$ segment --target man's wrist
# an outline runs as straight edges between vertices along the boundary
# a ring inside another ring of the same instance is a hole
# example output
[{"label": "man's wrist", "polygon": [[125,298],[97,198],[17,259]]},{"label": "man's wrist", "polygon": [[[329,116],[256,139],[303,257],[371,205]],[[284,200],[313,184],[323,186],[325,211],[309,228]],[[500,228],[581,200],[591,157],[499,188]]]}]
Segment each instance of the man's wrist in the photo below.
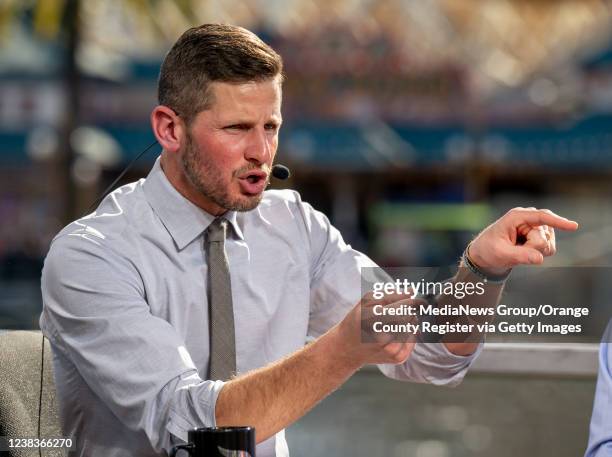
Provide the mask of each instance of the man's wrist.
[{"label": "man's wrist", "polygon": [[476,261],[473,258],[470,253],[471,242],[466,248],[462,256],[462,263],[475,275],[489,283],[496,284],[500,284],[505,282],[513,269],[509,268],[504,270],[500,269],[499,271],[491,271],[491,269],[484,268]]},{"label": "man's wrist", "polygon": [[319,344],[327,346],[326,351],[329,357],[335,359],[334,364],[338,364],[346,370],[352,371],[356,371],[362,367],[366,362],[360,356],[360,351],[356,350],[355,344],[360,345],[360,340],[353,344],[347,344],[347,340],[340,327],[343,323],[340,323],[333,327],[318,339]]}]

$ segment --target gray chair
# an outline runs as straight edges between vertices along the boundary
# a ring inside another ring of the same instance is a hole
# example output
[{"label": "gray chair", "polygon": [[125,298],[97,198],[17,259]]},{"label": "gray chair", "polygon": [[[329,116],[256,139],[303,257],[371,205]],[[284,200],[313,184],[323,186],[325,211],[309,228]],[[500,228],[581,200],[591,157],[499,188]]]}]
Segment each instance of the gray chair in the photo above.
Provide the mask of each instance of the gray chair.
[{"label": "gray chair", "polygon": [[[57,404],[52,365],[52,356],[49,341],[45,339],[40,331],[7,331],[0,334],[0,436],[11,437],[53,438],[62,436]],[[58,449],[38,449],[34,450],[14,449],[7,454],[12,457],[48,456],[53,457],[66,455],[66,451]],[[0,454],[5,455],[0,448]]]}]

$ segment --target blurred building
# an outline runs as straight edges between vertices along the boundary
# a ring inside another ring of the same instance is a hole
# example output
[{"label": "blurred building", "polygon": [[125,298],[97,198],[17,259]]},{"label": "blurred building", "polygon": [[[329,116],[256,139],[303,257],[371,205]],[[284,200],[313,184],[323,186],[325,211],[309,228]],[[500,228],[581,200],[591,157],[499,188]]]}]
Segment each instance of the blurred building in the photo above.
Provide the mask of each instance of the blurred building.
[{"label": "blurred building", "polygon": [[[214,1],[88,2],[43,0],[26,2],[4,1],[0,26],[0,134],[2,138],[2,176],[0,208],[5,223],[0,231],[0,256],[31,258],[43,256],[51,236],[67,221],[83,213],[124,165],[153,141],[147,117],[156,100],[156,79],[161,58],[178,35],[190,25],[208,21],[227,21],[251,28],[282,53],[286,67],[284,119],[279,159],[293,166],[295,178],[290,184],[327,212],[352,242],[386,264],[453,262],[470,235],[512,204],[536,205],[548,196],[592,194],[597,208],[612,168],[612,52],[609,4],[603,1],[482,1],[476,6],[471,1]],[[156,154],[151,151],[127,178],[142,177]],[[436,220],[436,205],[458,205],[447,221]],[[5,275],[28,266],[15,267],[12,259]],[[39,261],[31,263],[32,272],[39,270]]]}]

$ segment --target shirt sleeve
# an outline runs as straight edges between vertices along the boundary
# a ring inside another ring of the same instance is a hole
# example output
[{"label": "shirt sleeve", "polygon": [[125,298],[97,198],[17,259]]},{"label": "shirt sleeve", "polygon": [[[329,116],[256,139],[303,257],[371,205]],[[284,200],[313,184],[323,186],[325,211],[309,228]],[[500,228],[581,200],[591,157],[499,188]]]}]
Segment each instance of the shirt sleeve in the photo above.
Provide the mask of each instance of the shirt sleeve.
[{"label": "shirt sleeve", "polygon": [[104,243],[78,236],[64,235],[55,240],[45,261],[41,281],[44,306],[41,318],[41,328],[57,350],[77,367],[79,373],[90,388],[128,429],[145,432],[154,449],[159,452],[170,448],[174,439],[171,434],[185,441],[189,427],[215,425],[215,403],[224,382],[201,379],[187,351],[184,343],[170,323],[151,314],[138,272],[128,258],[115,252]]},{"label": "shirt sleeve", "polygon": [[404,364],[381,364],[377,366],[385,376],[393,379],[453,387],[461,383],[473,361],[478,357],[483,347],[483,343],[480,344],[475,352],[467,356],[456,355],[449,351],[443,343],[435,343],[417,342],[409,359]]},{"label": "shirt sleeve", "polygon": [[[345,243],[339,231],[333,227],[325,215],[313,209],[309,204],[300,201],[299,204],[305,224],[307,236],[307,244],[310,249],[311,277],[311,306],[309,326],[309,337],[316,338],[343,319],[369,289],[369,285],[378,280],[389,281],[387,274],[365,255],[353,249]],[[429,343],[417,342],[412,354],[405,363],[397,365],[387,364],[379,365],[379,369],[388,377],[399,380],[454,386],[460,383],[470,366],[482,349],[482,343],[474,353],[468,356],[461,356],[451,353],[443,343]]]},{"label": "shirt sleeve", "polygon": [[612,451],[612,351],[610,351],[610,343],[612,336],[612,321],[610,321],[604,334],[599,353],[599,367],[596,390],[590,427],[589,443],[584,457],[612,457]]}]

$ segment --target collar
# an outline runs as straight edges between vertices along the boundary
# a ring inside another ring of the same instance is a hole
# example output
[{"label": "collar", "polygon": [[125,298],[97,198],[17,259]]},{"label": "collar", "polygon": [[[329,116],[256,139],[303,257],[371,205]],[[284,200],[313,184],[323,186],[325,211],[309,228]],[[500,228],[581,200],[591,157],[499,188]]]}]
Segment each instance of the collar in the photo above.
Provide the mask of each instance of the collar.
[{"label": "collar", "polygon": [[[172,237],[180,251],[204,232],[216,217],[200,208],[181,195],[168,180],[160,164],[159,156],[147,177],[143,186],[146,199]],[[240,239],[244,241],[244,236],[237,222],[237,211],[228,211],[222,217],[228,220],[233,229],[233,233]]]}]

